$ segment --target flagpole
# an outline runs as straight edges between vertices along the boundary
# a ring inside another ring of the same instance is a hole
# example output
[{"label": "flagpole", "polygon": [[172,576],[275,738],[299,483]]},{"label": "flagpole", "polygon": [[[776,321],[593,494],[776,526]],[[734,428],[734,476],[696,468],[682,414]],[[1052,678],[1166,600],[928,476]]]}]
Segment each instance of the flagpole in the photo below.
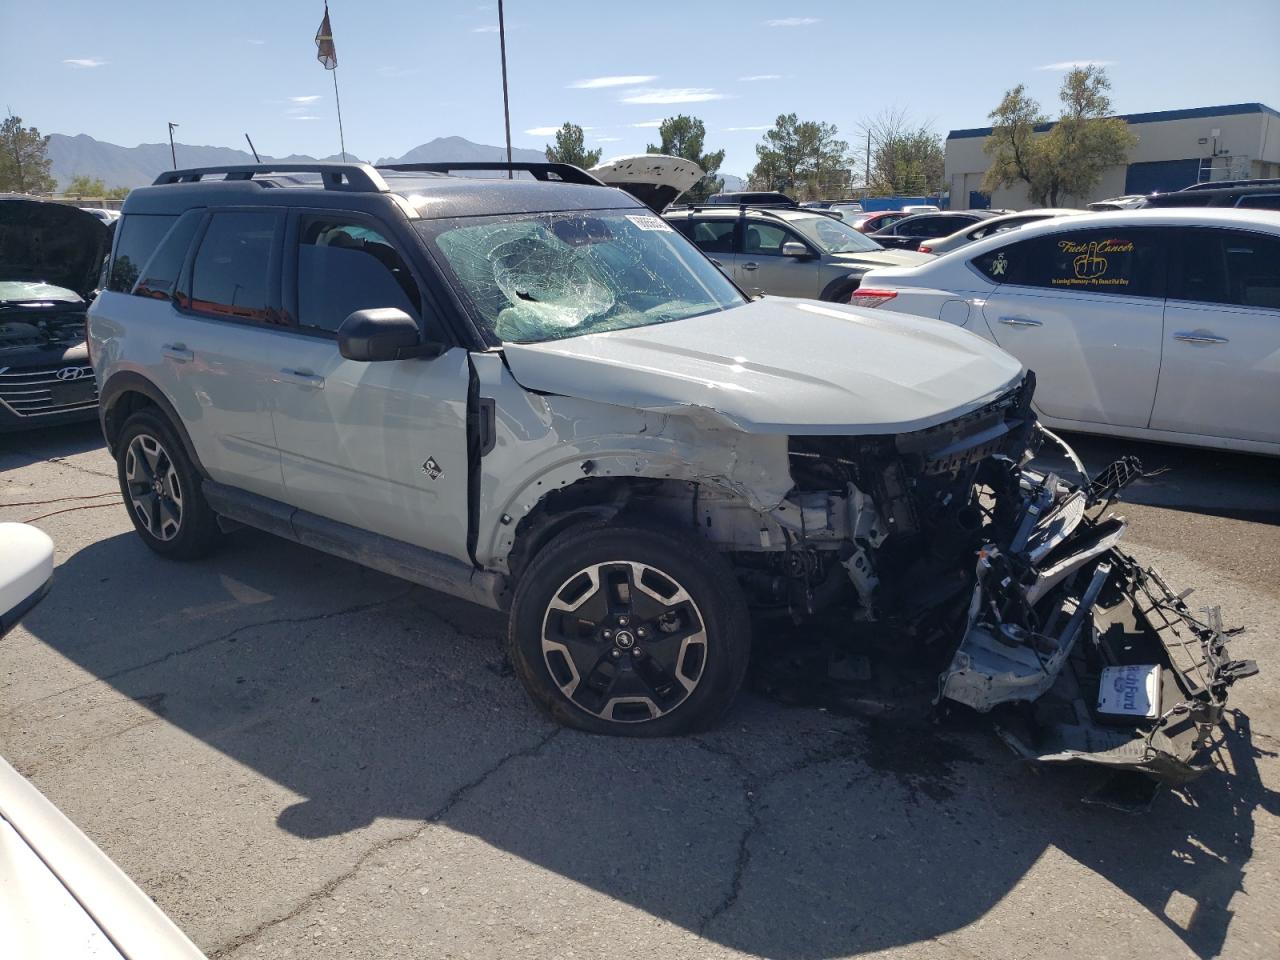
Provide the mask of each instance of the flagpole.
[{"label": "flagpole", "polygon": [[503,0],[498,0],[498,11],[503,94],[507,161],[508,167],[508,178],[513,179],[513,171],[509,168],[512,161],[512,150],[509,111],[507,68],[505,44],[505,30],[503,4]]},{"label": "flagpole", "polygon": [[347,156],[345,150],[345,141],[343,129],[337,79],[336,73],[337,69],[336,64],[332,71],[335,93],[335,103],[340,135],[340,144],[343,163],[347,162]]}]

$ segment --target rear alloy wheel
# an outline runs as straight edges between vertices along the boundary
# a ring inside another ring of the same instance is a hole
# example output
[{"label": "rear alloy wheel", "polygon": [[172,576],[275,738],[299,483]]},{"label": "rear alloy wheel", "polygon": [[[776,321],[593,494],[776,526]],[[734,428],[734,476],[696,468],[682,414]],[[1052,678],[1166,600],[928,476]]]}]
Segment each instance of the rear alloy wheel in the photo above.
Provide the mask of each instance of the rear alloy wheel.
[{"label": "rear alloy wheel", "polygon": [[513,658],[531,695],[559,721],[588,731],[656,737],[706,728],[720,718],[741,685],[750,648],[750,625],[737,583],[724,560],[705,543],[667,530],[592,527],[572,529],[535,557],[519,587],[513,604],[511,643]]},{"label": "rear alloy wheel", "polygon": [[204,499],[200,486],[202,478],[190,461],[174,431],[162,414],[152,409],[143,409],[131,415],[122,427],[116,445],[118,475],[122,496],[136,530],[151,549],[166,556],[181,559],[193,559],[209,553],[220,537],[216,516]]}]

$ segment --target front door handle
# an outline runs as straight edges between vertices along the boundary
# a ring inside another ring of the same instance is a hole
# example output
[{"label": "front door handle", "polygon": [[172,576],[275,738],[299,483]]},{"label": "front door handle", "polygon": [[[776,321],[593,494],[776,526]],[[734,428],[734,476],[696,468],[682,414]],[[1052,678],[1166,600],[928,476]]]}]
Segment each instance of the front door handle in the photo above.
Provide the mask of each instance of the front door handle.
[{"label": "front door handle", "polygon": [[1014,327],[1038,327],[1043,325],[1041,321],[1027,318],[1011,316],[999,317],[999,322]]},{"label": "front door handle", "polygon": [[282,369],[276,377],[278,382],[288,383],[310,389],[324,389],[324,377],[302,370]]},{"label": "front door handle", "polygon": [[748,270],[755,270],[760,266],[757,262],[752,261],[750,262],[746,262],[742,264],[743,269]]},{"label": "front door handle", "polygon": [[1220,337],[1209,333],[1189,332],[1183,332],[1174,334],[1174,339],[1183,342],[1201,344],[1220,344],[1229,342],[1228,338]]},{"label": "front door handle", "polygon": [[193,361],[194,357],[194,352],[186,348],[184,344],[180,343],[168,344],[162,346],[162,356],[180,363],[185,363]]}]

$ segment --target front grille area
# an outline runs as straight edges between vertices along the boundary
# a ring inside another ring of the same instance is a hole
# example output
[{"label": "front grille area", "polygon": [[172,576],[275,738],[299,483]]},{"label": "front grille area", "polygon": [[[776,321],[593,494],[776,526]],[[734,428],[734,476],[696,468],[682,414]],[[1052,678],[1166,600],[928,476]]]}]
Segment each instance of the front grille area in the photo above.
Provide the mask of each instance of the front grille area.
[{"label": "front grille area", "polygon": [[[94,408],[97,402],[96,382],[87,363],[70,363],[58,366],[18,369],[0,368],[0,403],[18,417],[36,417]],[[73,379],[66,371],[78,371]]]}]

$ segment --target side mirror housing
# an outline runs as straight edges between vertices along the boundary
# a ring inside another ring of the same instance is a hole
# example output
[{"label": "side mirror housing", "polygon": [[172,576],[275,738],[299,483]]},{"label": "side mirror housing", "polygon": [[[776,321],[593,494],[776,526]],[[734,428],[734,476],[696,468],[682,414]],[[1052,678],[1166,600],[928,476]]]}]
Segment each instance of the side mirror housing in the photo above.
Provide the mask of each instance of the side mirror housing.
[{"label": "side mirror housing", "polygon": [[803,258],[807,258],[811,256],[809,249],[803,243],[796,241],[790,241],[783,243],[781,249],[781,253],[783,257]]},{"label": "side mirror housing", "polygon": [[344,358],[355,361],[372,362],[439,356],[445,349],[444,344],[424,341],[416,321],[400,308],[374,308],[354,312],[345,319],[338,330],[339,351]]}]

